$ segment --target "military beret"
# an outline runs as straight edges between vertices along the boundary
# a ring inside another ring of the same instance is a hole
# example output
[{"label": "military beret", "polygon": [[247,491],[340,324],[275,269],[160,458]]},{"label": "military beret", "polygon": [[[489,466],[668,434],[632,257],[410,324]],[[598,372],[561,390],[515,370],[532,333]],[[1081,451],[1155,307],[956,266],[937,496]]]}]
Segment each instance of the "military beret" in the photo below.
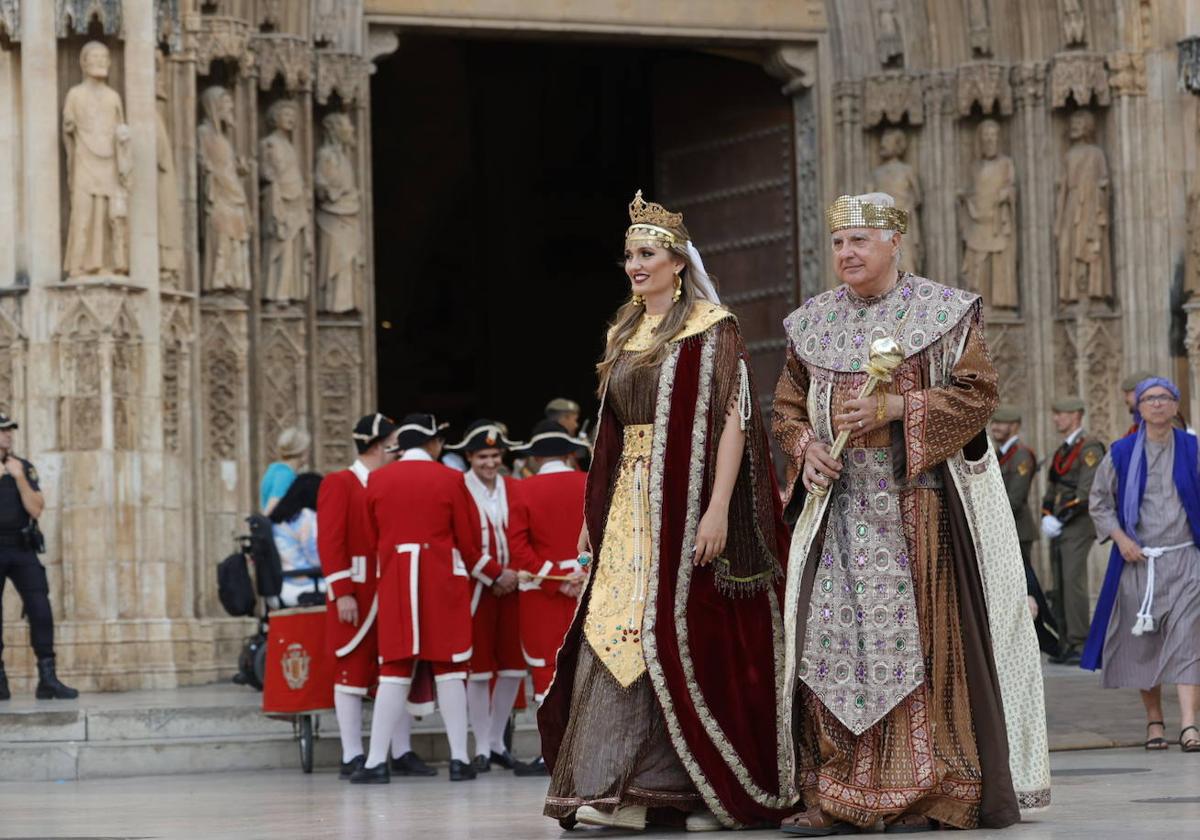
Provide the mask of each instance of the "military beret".
[{"label": "military beret", "polygon": [[1156,374],[1147,370],[1139,370],[1125,377],[1122,381],[1120,387],[1123,392],[1127,392],[1135,390],[1138,384],[1146,379],[1153,378]]},{"label": "military beret", "polygon": [[545,414],[557,413],[561,412],[566,413],[581,413],[580,405],[575,401],[565,398],[555,398],[548,403],[545,408]]},{"label": "military beret", "polygon": [[1019,408],[1011,404],[999,404],[992,417],[992,421],[1006,423],[1022,421],[1022,414]]},{"label": "military beret", "polygon": [[1085,404],[1081,397],[1074,396],[1061,396],[1054,400],[1051,407],[1053,412],[1081,412],[1085,411]]}]

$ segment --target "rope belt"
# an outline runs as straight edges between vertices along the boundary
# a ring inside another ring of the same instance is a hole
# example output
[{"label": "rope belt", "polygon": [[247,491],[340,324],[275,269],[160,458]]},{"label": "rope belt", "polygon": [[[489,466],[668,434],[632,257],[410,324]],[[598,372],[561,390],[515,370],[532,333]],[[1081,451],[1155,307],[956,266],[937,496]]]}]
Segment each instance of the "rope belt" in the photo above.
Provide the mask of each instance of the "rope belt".
[{"label": "rope belt", "polygon": [[1144,547],[1141,552],[1147,557],[1147,579],[1146,590],[1141,605],[1137,614],[1137,619],[1131,633],[1135,636],[1140,636],[1146,633],[1154,633],[1157,629],[1157,623],[1152,613],[1155,582],[1155,560],[1168,553],[1184,549],[1193,546],[1192,541],[1166,547]]}]

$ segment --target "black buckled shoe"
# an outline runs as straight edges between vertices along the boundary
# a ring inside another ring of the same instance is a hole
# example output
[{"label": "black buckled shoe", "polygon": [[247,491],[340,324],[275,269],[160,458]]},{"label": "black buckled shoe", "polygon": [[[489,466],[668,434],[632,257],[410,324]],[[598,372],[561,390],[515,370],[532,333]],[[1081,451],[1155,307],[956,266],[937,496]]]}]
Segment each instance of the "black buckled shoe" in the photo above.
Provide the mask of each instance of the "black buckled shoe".
[{"label": "black buckled shoe", "polygon": [[449,770],[449,775],[450,781],[455,782],[477,779],[477,773],[473,765],[468,763],[456,760],[451,760]]},{"label": "black buckled shoe", "polygon": [[39,679],[35,692],[36,699],[76,699],[79,695],[78,691],[63,684],[56,676],[55,660],[52,656],[37,660],[37,667]]},{"label": "black buckled shoe", "polygon": [[528,763],[517,761],[514,770],[514,775],[518,777],[528,777],[549,776],[549,771],[547,766],[543,757],[540,756]]},{"label": "black buckled shoe", "polygon": [[349,780],[351,784],[390,784],[390,777],[388,763],[385,761],[372,768],[363,766],[354,771]]},{"label": "black buckled shoe", "polygon": [[366,756],[361,754],[348,761],[341,763],[339,773],[339,779],[344,780],[350,779],[354,773],[365,765]]},{"label": "black buckled shoe", "polygon": [[509,770],[513,770],[517,763],[516,760],[506,748],[502,754],[492,750],[489,757],[489,764],[499,766],[503,769]]},{"label": "black buckled shoe", "polygon": [[418,754],[410,750],[398,758],[394,757],[390,760],[391,771],[398,776],[434,777],[439,772],[424,762]]},{"label": "black buckled shoe", "polygon": [[476,774],[490,772],[490,761],[488,756],[482,755],[477,755],[470,764],[471,767]]},{"label": "black buckled shoe", "polygon": [[7,700],[11,698],[11,695],[5,669],[3,663],[0,663],[0,700]]}]

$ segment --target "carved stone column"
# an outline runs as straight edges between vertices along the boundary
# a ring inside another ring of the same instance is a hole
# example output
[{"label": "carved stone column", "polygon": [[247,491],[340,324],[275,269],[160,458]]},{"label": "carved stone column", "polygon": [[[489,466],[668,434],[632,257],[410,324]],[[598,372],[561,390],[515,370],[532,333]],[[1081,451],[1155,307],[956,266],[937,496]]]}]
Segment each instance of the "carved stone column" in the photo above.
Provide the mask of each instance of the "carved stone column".
[{"label": "carved stone column", "polygon": [[955,118],[957,114],[955,91],[955,75],[948,71],[936,71],[925,77],[922,91],[925,105],[925,124],[920,135],[921,172],[925,188],[925,200],[923,210],[925,263],[923,267],[925,275],[950,285],[957,285],[958,254],[957,200],[953,189],[934,189],[934,183],[951,183],[959,168]]}]

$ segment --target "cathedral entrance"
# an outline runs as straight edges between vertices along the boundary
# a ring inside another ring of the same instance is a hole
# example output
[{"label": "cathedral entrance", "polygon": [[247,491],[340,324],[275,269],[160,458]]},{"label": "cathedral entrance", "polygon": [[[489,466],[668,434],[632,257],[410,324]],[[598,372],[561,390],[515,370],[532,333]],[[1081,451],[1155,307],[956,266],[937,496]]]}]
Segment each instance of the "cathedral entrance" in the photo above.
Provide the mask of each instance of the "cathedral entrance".
[{"label": "cathedral entrance", "polygon": [[427,409],[458,427],[479,415],[505,420],[518,438],[526,435],[549,398],[566,395],[583,403],[585,417],[596,414],[594,365],[602,350],[606,322],[629,291],[619,263],[628,204],[636,190],[682,212],[724,299],[738,314],[754,358],[760,396],[769,397],[782,360],[781,320],[797,299],[791,104],[759,64],[684,50],[618,47],[579,42],[507,41],[404,35],[398,53],[380,62],[371,89],[379,402],[392,415]]}]

